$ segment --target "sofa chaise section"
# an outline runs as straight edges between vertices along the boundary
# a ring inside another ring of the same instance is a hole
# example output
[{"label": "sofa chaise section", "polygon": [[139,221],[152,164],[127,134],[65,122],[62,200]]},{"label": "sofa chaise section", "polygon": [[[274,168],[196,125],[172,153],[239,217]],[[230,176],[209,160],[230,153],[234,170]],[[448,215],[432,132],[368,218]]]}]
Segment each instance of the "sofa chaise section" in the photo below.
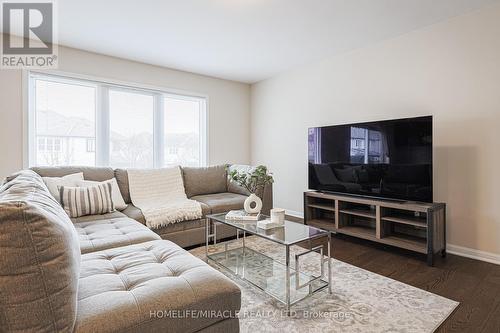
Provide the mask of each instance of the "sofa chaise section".
[{"label": "sofa chaise section", "polygon": [[[158,240],[158,236],[143,225],[117,212],[80,218],[71,221],[57,201],[52,197],[40,176],[32,171],[26,170],[12,177],[9,182],[0,187],[0,307],[0,331],[79,332],[239,332],[239,322],[235,314],[240,309],[241,299],[239,287],[222,274],[170,241]],[[137,231],[137,240],[151,236],[154,240],[123,246]],[[87,247],[82,240],[82,234],[91,235],[93,245]],[[82,255],[79,248],[89,252]],[[110,240],[100,239],[100,235]],[[133,223],[141,228],[135,229]],[[111,247],[105,250],[97,249]]]},{"label": "sofa chaise section", "polygon": [[[240,308],[240,290],[235,284],[223,275],[170,241],[164,239],[82,255],[78,295],[78,311],[75,332],[128,332],[132,330],[139,332],[196,332],[216,324],[234,326],[235,314]],[[221,315],[210,315],[210,311],[214,311]]]}]

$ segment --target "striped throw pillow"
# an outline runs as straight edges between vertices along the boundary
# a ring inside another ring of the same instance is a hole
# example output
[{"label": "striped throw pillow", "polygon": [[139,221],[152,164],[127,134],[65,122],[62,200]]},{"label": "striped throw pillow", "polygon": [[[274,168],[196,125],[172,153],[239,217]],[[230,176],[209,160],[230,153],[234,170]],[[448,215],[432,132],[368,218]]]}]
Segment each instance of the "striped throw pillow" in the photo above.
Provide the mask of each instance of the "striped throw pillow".
[{"label": "striped throw pillow", "polygon": [[71,187],[63,186],[59,187],[61,204],[68,215],[73,218],[88,215],[97,215],[112,212],[115,210],[114,204],[112,198],[112,186],[110,182],[105,183],[101,183],[97,185],[88,187]]}]

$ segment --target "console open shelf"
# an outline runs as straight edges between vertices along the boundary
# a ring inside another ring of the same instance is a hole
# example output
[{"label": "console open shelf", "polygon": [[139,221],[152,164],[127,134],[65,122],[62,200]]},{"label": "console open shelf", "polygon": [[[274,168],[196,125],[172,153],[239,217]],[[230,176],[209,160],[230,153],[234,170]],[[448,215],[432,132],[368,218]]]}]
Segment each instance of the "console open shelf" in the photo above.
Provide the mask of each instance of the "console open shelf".
[{"label": "console open shelf", "polygon": [[376,219],[376,215],[375,213],[370,211],[371,210],[355,209],[342,209],[341,208],[340,213],[346,214],[363,217]]},{"label": "console open shelf", "polygon": [[446,252],[446,236],[445,232],[446,216],[446,205],[442,203],[399,202],[395,201],[351,196],[346,195],[325,193],[314,191],[304,192],[304,223],[326,230],[409,250],[427,255],[427,261],[429,265],[433,265],[434,254],[439,253],[444,256]]},{"label": "console open shelf", "polygon": [[382,243],[394,246],[403,248],[409,250],[425,254],[427,253],[426,246],[426,240],[422,238],[409,236],[400,237],[396,236],[387,236],[382,239]]},{"label": "console open shelf", "polygon": [[423,219],[418,217],[396,216],[391,215],[387,216],[384,216],[380,218],[384,221],[397,223],[411,225],[423,228],[427,228],[427,224],[426,219]]},{"label": "console open shelf", "polygon": [[324,204],[310,204],[307,206],[314,208],[325,210],[331,211],[335,211],[335,208],[332,206]]},{"label": "console open shelf", "polygon": [[345,226],[341,228],[341,233],[361,238],[371,240],[376,240],[376,234],[375,229],[370,228],[368,227],[358,226],[354,226],[350,225],[352,226]]},{"label": "console open shelf", "polygon": [[311,219],[313,220],[309,220],[308,226],[309,225],[322,229],[329,231],[336,231],[335,224],[333,220],[323,219]]}]

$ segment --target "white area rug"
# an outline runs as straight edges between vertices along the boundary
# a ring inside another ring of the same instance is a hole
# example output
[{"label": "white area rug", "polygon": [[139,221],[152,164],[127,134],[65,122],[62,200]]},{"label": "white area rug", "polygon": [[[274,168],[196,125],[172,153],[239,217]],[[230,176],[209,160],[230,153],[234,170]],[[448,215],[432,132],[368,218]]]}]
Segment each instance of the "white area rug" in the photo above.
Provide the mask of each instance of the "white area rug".
[{"label": "white area rug", "polygon": [[[332,258],[332,282],[333,292],[330,296],[326,289],[292,306],[292,313],[290,317],[285,315],[283,305],[249,283],[235,277],[224,269],[214,266],[238,284],[242,291],[242,307],[239,315],[241,333],[268,332],[388,332],[417,332],[421,333],[432,332],[449,316],[459,303],[437,295],[362,269]],[[247,246],[284,263],[284,247],[258,237],[247,237]],[[301,258],[301,270],[319,275],[319,254],[311,253]],[[200,258],[205,259],[205,247],[200,247],[189,251]],[[293,254],[303,252],[303,248],[293,246],[291,250],[291,267],[295,266]],[[223,244],[211,248],[210,254],[223,250]],[[238,247],[238,244],[232,243],[230,248]]]}]

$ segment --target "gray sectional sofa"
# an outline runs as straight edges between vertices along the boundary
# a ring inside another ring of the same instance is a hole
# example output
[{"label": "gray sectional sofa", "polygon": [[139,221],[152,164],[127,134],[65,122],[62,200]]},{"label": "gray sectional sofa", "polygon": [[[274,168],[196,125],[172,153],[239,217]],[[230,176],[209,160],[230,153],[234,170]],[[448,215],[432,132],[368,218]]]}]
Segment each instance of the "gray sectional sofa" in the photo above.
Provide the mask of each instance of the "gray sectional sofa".
[{"label": "gray sectional sofa", "polygon": [[[201,244],[205,241],[205,221],[204,217],[208,214],[224,212],[230,210],[243,208],[243,203],[249,194],[245,189],[230,181],[227,176],[227,170],[238,169],[248,169],[252,167],[244,165],[223,165],[199,168],[182,168],[185,188],[188,197],[201,203],[203,215],[203,219],[175,223],[162,228],[152,230],[164,239],[170,240],[182,247],[188,247]],[[103,181],[116,177],[122,195],[128,206],[125,210],[97,217],[101,219],[112,219],[129,217],[145,225],[145,220],[140,210],[132,204],[129,191],[127,169],[114,169],[107,167],[36,167],[31,169],[43,177],[60,177],[70,174],[83,172],[85,180]],[[86,235],[93,244],[105,242],[109,234],[103,227],[99,232],[88,228],[79,231],[82,235]],[[265,187],[260,195],[263,201],[263,213],[268,214],[273,205],[272,184]],[[221,239],[234,236],[234,229],[221,224],[217,229],[217,238]],[[130,232],[134,242],[142,237],[138,225],[134,227],[130,226]],[[72,220],[77,224],[85,228],[80,222],[92,221],[94,217],[83,217]],[[115,230],[115,226],[109,226],[109,231],[116,233],[115,238],[120,234]]]},{"label": "gray sectional sofa", "polygon": [[[67,167],[61,168],[36,168],[22,171],[10,177],[0,188],[0,332],[239,332],[239,321],[235,315],[241,304],[241,294],[237,285],[201,260],[193,256],[180,247],[198,244],[204,240],[204,220],[181,222],[154,232],[143,224],[144,219],[137,208],[130,203],[126,171],[107,168]],[[61,176],[82,171],[86,180],[102,181],[116,177],[123,196],[129,205],[124,211],[70,219],[56,200],[52,197],[40,176]],[[184,169],[185,187],[189,197],[202,203],[204,214],[242,208],[245,191],[227,181],[223,166],[197,169]],[[272,205],[272,188],[266,188],[263,195],[267,211]],[[218,238],[232,234],[228,230]]]}]

